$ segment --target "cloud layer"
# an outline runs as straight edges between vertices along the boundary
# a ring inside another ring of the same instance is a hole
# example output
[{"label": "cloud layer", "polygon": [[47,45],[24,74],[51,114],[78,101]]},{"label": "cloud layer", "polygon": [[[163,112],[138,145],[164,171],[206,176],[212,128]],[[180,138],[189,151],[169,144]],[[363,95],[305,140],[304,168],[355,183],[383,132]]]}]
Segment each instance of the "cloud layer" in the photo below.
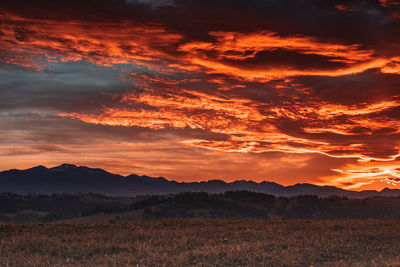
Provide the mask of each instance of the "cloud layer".
[{"label": "cloud layer", "polygon": [[[70,156],[78,157],[80,162],[102,165],[119,172],[135,171],[127,166],[131,159],[142,157],[146,146],[158,146],[152,157],[164,157],[163,146],[169,147],[168,154],[181,158],[167,164],[159,162],[159,175],[179,176],[186,179],[195,174],[193,164],[199,160],[212,168],[206,172],[200,166],[197,178],[230,177],[244,175],[231,164],[225,163],[225,170],[218,167],[221,157],[228,157],[232,163],[245,160],[256,167],[266,161],[279,162],[280,171],[270,166],[262,171],[254,167],[248,176],[288,183],[305,181],[351,188],[370,188],[397,187],[400,176],[397,165],[400,154],[400,59],[398,3],[394,1],[358,1],[327,3],[323,1],[233,1],[229,4],[210,1],[112,1],[55,3],[42,0],[30,5],[24,1],[5,4],[0,15],[0,69],[13,75],[2,86],[5,103],[1,103],[0,144],[4,151],[1,157],[12,156],[7,165],[20,166],[19,155],[41,155],[42,160],[50,162],[48,157],[65,160]],[[146,163],[134,164],[143,173],[152,174],[150,158],[146,157]],[[114,73],[117,82],[109,83],[91,73]],[[49,120],[68,129],[61,132],[44,127]],[[43,77],[61,87],[60,91],[44,86]],[[102,158],[96,160],[87,150],[102,150]],[[77,68],[86,69],[89,76],[86,81],[78,75]],[[27,120],[37,123],[37,127],[23,128]],[[115,155],[114,150],[122,150],[130,156],[125,159],[121,154]],[[116,156],[122,162],[112,167],[110,163]],[[66,71],[75,82],[62,80]],[[308,176],[295,177],[301,168]],[[93,127],[99,130],[94,138],[90,138]],[[64,65],[63,74],[54,70]],[[61,137],[45,139],[49,134]],[[66,12],[58,14],[60,8],[66,8]],[[73,130],[80,137],[73,137]],[[300,8],[305,12],[294,12]]]}]

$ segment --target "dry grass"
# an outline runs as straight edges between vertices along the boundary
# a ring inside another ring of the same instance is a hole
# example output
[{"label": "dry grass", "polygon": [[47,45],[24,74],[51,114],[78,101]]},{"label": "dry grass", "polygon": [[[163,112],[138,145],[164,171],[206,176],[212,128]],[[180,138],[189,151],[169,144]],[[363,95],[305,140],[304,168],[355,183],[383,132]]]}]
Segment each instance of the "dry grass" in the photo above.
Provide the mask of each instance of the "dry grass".
[{"label": "dry grass", "polygon": [[345,266],[393,266],[400,265],[400,221],[303,221],[207,219],[189,220],[166,219],[149,221],[94,223],[51,223],[47,224],[29,223],[20,224],[14,223],[0,225],[0,265],[5,266],[211,266]]}]

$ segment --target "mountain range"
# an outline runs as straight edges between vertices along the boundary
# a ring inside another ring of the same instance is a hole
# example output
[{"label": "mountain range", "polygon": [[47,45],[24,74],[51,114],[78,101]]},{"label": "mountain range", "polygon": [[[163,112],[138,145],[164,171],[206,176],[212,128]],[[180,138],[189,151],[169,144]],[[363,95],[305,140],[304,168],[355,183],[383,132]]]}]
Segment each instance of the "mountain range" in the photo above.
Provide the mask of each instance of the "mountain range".
[{"label": "mountain range", "polygon": [[59,166],[51,168],[47,168],[43,166],[37,166],[29,169],[21,170],[13,169],[0,172],[0,192],[7,192],[21,194],[86,193],[92,192],[112,196],[162,195],[184,192],[197,192],[222,193],[227,191],[244,190],[257,192],[279,196],[314,195],[322,197],[326,197],[334,195],[355,198],[362,198],[376,196],[388,197],[395,196],[400,196],[400,190],[386,188],[381,191],[370,190],[360,191],[352,191],[330,186],[319,186],[311,184],[301,183],[290,186],[285,186],[272,182],[264,181],[259,183],[252,181],[239,180],[232,182],[227,182],[220,180],[212,180],[200,182],[178,182],[160,177],[156,178],[132,174],[127,176],[113,174],[101,169],[78,166],[70,164],[63,164]]}]

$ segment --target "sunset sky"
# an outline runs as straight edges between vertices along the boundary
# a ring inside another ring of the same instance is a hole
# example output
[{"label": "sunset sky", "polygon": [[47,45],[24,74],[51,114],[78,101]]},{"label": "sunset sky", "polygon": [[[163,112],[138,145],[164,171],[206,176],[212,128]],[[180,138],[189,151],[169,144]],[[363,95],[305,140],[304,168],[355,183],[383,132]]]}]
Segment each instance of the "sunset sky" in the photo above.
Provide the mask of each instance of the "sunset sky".
[{"label": "sunset sky", "polygon": [[178,181],[201,181],[210,179],[272,181],[285,185],[300,183],[331,185],[353,190],[393,188],[400,188],[400,0],[349,0],[343,1],[309,0],[294,1],[284,0],[74,0],[59,1],[41,0],[16,0],[0,2],[0,170],[28,168],[39,164],[49,167],[65,163],[94,167],[125,175],[133,173],[164,177]]}]

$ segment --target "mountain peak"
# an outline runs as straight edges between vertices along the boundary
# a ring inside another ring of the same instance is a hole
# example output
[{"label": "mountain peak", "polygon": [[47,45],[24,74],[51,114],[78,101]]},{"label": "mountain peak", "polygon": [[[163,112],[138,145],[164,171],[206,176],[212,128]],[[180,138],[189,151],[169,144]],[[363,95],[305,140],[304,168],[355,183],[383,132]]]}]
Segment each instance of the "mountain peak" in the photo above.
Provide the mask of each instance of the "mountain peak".
[{"label": "mountain peak", "polygon": [[391,192],[398,191],[398,189],[391,189],[387,187],[386,187],[379,192]]},{"label": "mountain peak", "polygon": [[48,170],[45,166],[41,165],[40,165],[27,169],[29,171],[43,171]]},{"label": "mountain peak", "polygon": [[79,168],[75,165],[73,164],[69,164],[66,163],[62,164],[58,166],[51,168],[50,169],[50,170],[57,171],[64,171],[70,169],[74,169]]}]

